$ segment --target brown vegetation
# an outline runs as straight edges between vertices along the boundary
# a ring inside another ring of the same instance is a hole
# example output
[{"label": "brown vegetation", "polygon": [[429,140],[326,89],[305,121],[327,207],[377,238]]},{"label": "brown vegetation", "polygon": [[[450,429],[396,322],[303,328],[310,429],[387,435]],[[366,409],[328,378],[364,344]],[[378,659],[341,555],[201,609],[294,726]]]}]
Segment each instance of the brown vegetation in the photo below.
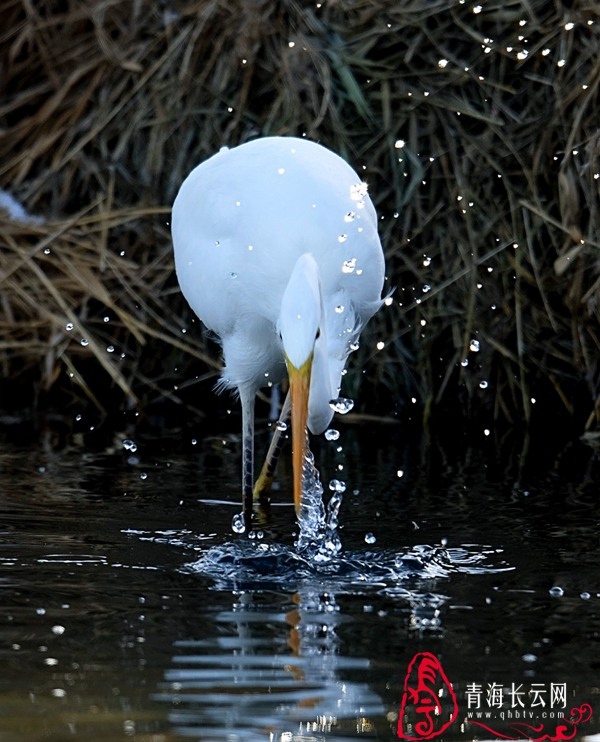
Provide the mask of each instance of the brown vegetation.
[{"label": "brown vegetation", "polygon": [[346,391],[352,396],[366,377],[371,390],[362,396],[381,412],[396,411],[412,396],[423,402],[426,416],[438,408],[513,420],[529,419],[535,397],[551,410],[575,412],[589,428],[600,414],[597,397],[600,375],[599,148],[600,19],[597,3],[447,1],[325,0],[321,3],[265,0],[94,0],[90,2],[6,0],[0,30],[0,184],[44,222],[0,220],[0,365],[3,377],[36,390],[80,389],[99,406],[107,406],[106,388],[115,404],[159,394],[176,398],[178,379],[216,371],[219,351],[202,337],[174,282],[168,223],[169,206],[189,169],[221,147],[265,135],[306,135],[341,153],[366,178],[379,213],[393,303],[378,314],[351,364]]}]

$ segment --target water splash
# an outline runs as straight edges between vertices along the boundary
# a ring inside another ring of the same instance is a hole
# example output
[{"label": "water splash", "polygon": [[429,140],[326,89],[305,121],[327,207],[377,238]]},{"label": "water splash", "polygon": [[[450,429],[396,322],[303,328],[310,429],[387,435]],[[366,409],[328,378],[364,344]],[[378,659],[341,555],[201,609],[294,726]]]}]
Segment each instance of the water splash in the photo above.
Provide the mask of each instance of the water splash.
[{"label": "water splash", "polygon": [[244,517],[244,513],[236,513],[232,518],[232,522],[231,527],[233,532],[240,534],[245,533],[246,529]]},{"label": "water splash", "polygon": [[314,465],[314,455],[307,449],[304,466],[303,498],[301,510],[298,520],[300,532],[295,545],[297,553],[317,564],[324,564],[330,562],[341,550],[342,546],[338,532],[339,510],[341,505],[343,488],[335,488],[326,509],[323,500],[324,489],[320,480],[318,471]]},{"label": "water splash", "polygon": [[335,399],[330,400],[329,405],[334,411],[340,414],[346,414],[352,410],[354,406],[354,400],[347,398],[340,397]]},{"label": "water splash", "polygon": [[[395,598],[425,601],[423,626],[435,627],[437,604],[432,608],[427,594],[416,593],[410,586],[413,580],[448,578],[453,573],[490,574],[512,570],[503,560],[497,565],[491,565],[487,559],[503,550],[473,544],[448,547],[445,541],[438,545],[417,545],[401,551],[371,551],[343,552],[338,530],[340,509],[345,485],[335,479],[330,484],[333,493],[327,505],[323,501],[324,490],[311,451],[307,449],[304,468],[303,501],[298,521],[300,532],[294,546],[267,542],[259,537],[238,540],[208,548],[199,544],[189,545],[200,554],[197,561],[184,565],[183,571],[203,574],[215,580],[215,589],[258,590],[280,589],[297,590],[317,580],[321,588],[328,584],[336,593],[361,594],[373,592]],[[233,519],[234,531],[243,533],[243,517],[237,513]],[[369,546],[378,541],[373,534],[367,533],[364,540]],[[433,596],[443,600],[445,596]]]},{"label": "water splash", "polygon": [[[333,516],[325,518],[314,541],[302,550],[281,544],[247,539],[241,539],[206,549],[205,544],[188,544],[199,552],[199,559],[183,566],[181,571],[207,576],[214,580],[216,590],[276,590],[297,591],[305,586],[317,583],[320,590],[328,590],[338,594],[368,595],[376,594],[404,600],[426,600],[429,607],[429,593],[422,594],[423,580],[437,580],[451,577],[455,573],[474,575],[499,573],[515,569],[500,559],[499,563],[491,563],[490,556],[499,556],[497,549],[470,544],[449,548],[441,544],[435,545],[421,544],[399,551],[365,549],[354,551],[342,551],[336,536],[338,503],[336,499]],[[445,596],[435,594],[435,598],[446,600]]]}]

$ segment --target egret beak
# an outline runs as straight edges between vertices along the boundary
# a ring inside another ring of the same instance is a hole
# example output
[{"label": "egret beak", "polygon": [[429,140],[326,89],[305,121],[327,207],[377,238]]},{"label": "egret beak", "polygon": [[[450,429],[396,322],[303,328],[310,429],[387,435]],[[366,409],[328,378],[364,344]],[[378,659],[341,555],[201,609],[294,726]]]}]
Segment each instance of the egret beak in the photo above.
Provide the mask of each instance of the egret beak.
[{"label": "egret beak", "polygon": [[292,446],[294,486],[294,502],[297,516],[299,515],[302,501],[302,494],[304,463],[306,451],[306,445],[308,410],[308,403],[313,356],[312,352],[308,359],[300,368],[296,368],[286,357],[290,386],[291,400]]}]

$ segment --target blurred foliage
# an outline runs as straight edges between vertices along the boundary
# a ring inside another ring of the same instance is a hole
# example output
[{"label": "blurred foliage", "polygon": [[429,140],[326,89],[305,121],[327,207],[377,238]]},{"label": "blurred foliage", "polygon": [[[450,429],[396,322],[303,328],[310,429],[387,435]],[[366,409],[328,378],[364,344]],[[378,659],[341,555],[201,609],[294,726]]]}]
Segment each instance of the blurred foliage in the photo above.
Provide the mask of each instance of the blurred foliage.
[{"label": "blurred foliage", "polygon": [[39,219],[0,221],[0,363],[3,375],[39,392],[60,389],[86,395],[100,407],[165,396],[201,407],[177,380],[216,376],[219,348],[202,336],[174,281],[167,208],[190,169],[220,148],[265,135],[301,135],[321,142],[346,158],[368,183],[379,214],[392,300],[372,321],[346,377],[346,391],[378,414],[400,413],[414,397],[426,419],[442,412],[514,422],[531,418],[533,399],[558,418],[574,417],[591,429],[600,415],[599,242],[599,152],[600,12],[596,2],[526,2],[330,0],[321,3],[263,0],[94,0],[90,2],[10,0],[4,3],[0,50],[0,185]]}]

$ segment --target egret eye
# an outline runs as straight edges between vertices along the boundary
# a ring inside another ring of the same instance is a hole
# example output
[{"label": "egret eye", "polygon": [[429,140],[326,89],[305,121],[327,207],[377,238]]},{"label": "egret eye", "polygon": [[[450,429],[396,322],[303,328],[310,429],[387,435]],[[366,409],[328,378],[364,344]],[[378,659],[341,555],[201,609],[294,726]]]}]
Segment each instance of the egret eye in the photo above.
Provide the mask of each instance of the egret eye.
[{"label": "egret eye", "polygon": [[316,333],[315,340],[319,339],[321,332],[320,328],[318,328]]}]

